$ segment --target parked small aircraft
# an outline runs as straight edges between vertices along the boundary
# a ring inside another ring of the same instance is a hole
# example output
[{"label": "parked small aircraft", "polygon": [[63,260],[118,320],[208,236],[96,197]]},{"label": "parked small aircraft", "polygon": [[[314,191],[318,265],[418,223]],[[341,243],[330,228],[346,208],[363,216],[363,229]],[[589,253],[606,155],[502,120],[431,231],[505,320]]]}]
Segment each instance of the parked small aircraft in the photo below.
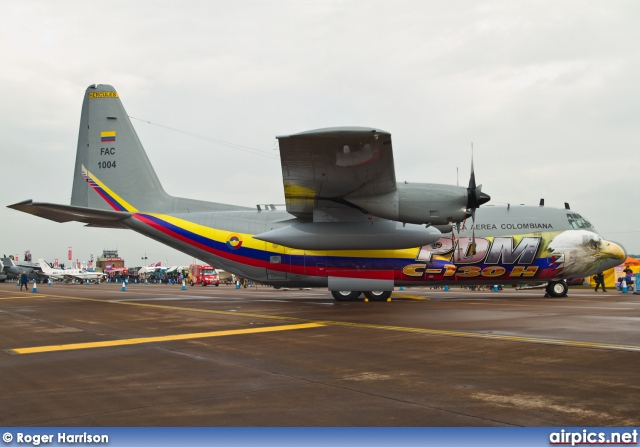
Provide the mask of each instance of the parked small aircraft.
[{"label": "parked small aircraft", "polygon": [[[115,89],[109,85],[92,85],[86,89],[82,110],[71,205],[38,203],[28,200],[8,207],[58,222],[77,221],[96,227],[129,228],[234,274],[278,287],[328,287],[336,300],[352,300],[363,292],[369,299],[387,299],[395,285],[547,284],[547,294],[563,297],[567,292],[565,278],[587,276],[621,263],[627,255],[616,243],[603,240],[588,221],[569,209],[521,206],[479,207],[491,199],[476,185],[473,164],[469,186],[396,182],[390,133],[375,128],[349,127],[322,129],[278,137],[287,211],[269,207],[256,209],[171,196],[164,191],[157,177]],[[456,237],[454,228],[465,224]]]},{"label": "parked small aircraft", "polygon": [[82,282],[94,280],[98,280],[104,276],[100,273],[94,272],[89,272],[83,269],[54,269],[47,263],[43,259],[39,259],[38,262],[44,274],[53,279],[66,280],[78,280]]}]

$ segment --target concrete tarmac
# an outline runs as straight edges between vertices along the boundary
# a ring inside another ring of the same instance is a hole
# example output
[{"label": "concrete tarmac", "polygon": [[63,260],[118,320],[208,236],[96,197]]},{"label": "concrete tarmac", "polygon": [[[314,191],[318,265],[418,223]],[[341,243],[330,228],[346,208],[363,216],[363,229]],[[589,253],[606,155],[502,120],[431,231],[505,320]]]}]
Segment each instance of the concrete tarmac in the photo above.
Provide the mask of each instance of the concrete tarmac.
[{"label": "concrete tarmac", "polygon": [[326,290],[276,290],[266,287],[236,289],[231,286],[186,288],[168,285],[130,285],[123,292],[120,285],[38,284],[38,293],[19,291],[14,282],[0,284],[0,426],[636,426],[640,424],[640,296],[612,291],[600,294],[585,288],[571,289],[568,298],[542,298],[543,291],[507,289],[501,292],[415,288],[395,292],[391,302],[336,302]]}]

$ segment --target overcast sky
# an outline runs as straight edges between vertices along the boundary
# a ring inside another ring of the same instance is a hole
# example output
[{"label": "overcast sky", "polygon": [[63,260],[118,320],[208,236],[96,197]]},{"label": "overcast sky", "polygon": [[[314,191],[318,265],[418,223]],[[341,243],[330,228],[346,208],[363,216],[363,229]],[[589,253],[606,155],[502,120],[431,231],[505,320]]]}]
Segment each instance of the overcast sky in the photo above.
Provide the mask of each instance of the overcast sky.
[{"label": "overcast sky", "polygon": [[[370,126],[392,132],[397,180],[456,184],[456,167],[463,185],[468,182],[471,141],[474,145],[476,177],[495,204],[535,204],[544,197],[548,206],[562,207],[564,202],[590,220],[605,238],[619,242],[631,253],[640,253],[640,209],[637,196],[640,167],[640,1],[624,1],[319,1],[54,1],[5,0],[0,3],[0,47],[3,53],[0,74],[0,172],[2,179],[0,218],[0,254],[21,254],[30,249],[35,258],[66,260],[68,246],[81,261],[116,247],[130,266],[141,265],[145,252],[151,263],[188,264],[191,258],[128,230],[83,228],[79,223],[59,224],[5,208],[24,199],[69,204],[81,105],[86,87],[94,82],[113,85],[133,120],[136,129],[166,190],[173,195],[252,206],[258,203],[284,203],[284,197],[275,136],[330,126]],[[145,121],[259,150],[252,152],[190,136]]]}]

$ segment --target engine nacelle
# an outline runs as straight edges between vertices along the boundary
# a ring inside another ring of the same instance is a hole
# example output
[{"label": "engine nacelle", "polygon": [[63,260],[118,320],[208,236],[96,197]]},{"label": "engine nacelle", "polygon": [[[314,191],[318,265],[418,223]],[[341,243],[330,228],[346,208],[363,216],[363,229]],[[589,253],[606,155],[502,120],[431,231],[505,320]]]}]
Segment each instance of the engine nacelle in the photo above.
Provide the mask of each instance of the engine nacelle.
[{"label": "engine nacelle", "polygon": [[376,220],[363,222],[312,222],[295,224],[273,230],[253,236],[253,238],[292,248],[310,250],[379,250],[412,248],[430,244],[438,240],[442,235],[438,229],[419,225],[405,224],[387,220]]},{"label": "engine nacelle", "polygon": [[464,221],[468,215],[468,191],[466,187],[438,184],[408,183],[397,183],[397,191],[377,196],[355,197],[345,196],[346,200],[356,205],[372,215],[395,221],[418,224],[446,225],[452,223]]}]

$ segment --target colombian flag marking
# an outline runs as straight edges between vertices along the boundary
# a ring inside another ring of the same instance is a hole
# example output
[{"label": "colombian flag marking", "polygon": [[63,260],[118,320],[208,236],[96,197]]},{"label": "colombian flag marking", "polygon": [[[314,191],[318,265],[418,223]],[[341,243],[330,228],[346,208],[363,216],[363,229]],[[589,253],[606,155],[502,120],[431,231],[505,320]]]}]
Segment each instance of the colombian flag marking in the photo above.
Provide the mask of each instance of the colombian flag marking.
[{"label": "colombian flag marking", "polygon": [[116,131],[104,131],[106,132],[101,132],[101,141],[102,143],[107,142],[115,142],[116,138]]}]

